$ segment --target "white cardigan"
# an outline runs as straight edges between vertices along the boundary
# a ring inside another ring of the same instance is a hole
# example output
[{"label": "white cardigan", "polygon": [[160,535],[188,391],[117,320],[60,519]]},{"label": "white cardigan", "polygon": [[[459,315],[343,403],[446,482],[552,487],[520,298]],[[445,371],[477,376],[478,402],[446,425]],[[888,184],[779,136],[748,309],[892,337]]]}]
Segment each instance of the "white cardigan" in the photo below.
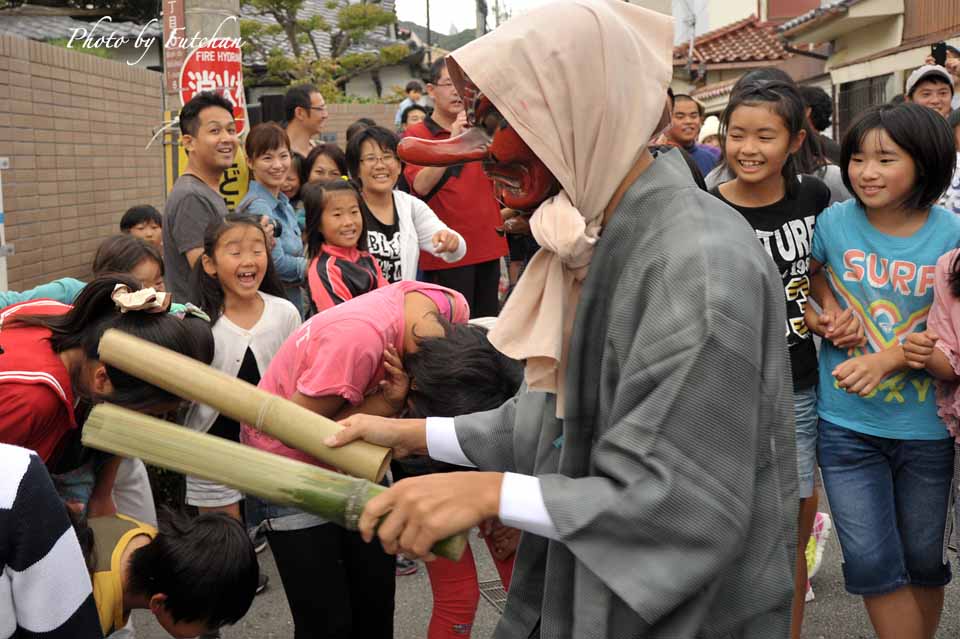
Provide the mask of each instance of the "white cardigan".
[{"label": "white cardigan", "polygon": [[[215,345],[215,352],[211,366],[235,378],[239,373],[247,348],[252,351],[261,375],[265,373],[271,360],[286,340],[299,326],[301,322],[299,313],[293,304],[286,299],[259,292],[265,304],[260,320],[249,330],[241,328],[222,315],[212,327]],[[201,432],[207,432],[219,416],[220,412],[204,404],[192,403],[185,418],[185,426]]]},{"label": "white cardigan", "polygon": [[[405,192],[393,190],[393,198],[399,223],[401,270],[402,280],[416,280],[420,249],[442,259],[447,262],[455,262],[461,260],[466,253],[467,247],[463,237],[443,223],[425,202]],[[456,251],[439,254],[435,252],[432,239],[434,234],[441,230],[447,230],[459,237],[460,241]]]}]

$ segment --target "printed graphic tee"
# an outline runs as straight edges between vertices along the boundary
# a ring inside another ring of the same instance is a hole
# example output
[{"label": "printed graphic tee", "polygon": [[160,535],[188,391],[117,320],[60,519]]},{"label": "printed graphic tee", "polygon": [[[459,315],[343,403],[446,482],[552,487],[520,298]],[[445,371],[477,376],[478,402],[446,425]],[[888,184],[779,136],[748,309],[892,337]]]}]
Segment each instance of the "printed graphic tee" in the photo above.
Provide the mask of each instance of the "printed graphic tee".
[{"label": "printed graphic tee", "polygon": [[368,251],[378,263],[384,278],[389,283],[396,283],[402,279],[399,219],[394,201],[393,206],[393,224],[383,224],[370,210],[364,202],[361,207],[367,231]]},{"label": "printed graphic tee", "polygon": [[802,390],[816,385],[818,380],[817,355],[812,336],[803,319],[810,288],[809,265],[814,228],[818,214],[826,208],[830,200],[830,189],[818,179],[804,175],[793,194],[771,205],[760,207],[745,207],[730,202],[723,197],[718,186],[710,192],[741,213],[753,228],[759,241],[774,261],[783,281],[787,318],[785,330],[791,358],[794,390]]},{"label": "printed graphic tee", "polygon": [[[881,351],[903,342],[907,334],[926,330],[927,315],[933,301],[936,261],[960,243],[960,217],[939,206],[932,207],[926,223],[910,237],[897,237],[882,233],[872,226],[861,206],[853,199],[832,205],[818,218],[811,257],[824,265],[830,287],[842,307],[852,307],[864,326],[868,342],[864,349],[856,349],[854,356]],[[818,410],[821,417],[851,430],[885,438],[929,440],[947,438],[949,434],[937,414],[934,380],[926,371],[910,369],[896,372],[884,378],[872,394],[865,398],[844,392],[830,373],[848,357],[846,350],[840,350],[823,340],[820,355],[820,393]]]}]

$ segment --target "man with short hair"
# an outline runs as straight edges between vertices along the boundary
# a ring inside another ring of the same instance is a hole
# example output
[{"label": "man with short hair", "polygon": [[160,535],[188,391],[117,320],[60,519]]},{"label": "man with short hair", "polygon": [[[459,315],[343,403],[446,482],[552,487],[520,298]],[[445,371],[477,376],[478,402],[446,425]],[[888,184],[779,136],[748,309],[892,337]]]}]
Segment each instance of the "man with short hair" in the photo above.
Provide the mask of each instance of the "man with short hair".
[{"label": "man with short hair", "polygon": [[405,87],[406,98],[399,104],[395,116],[395,125],[398,129],[402,123],[402,116],[405,109],[414,105],[423,106],[423,87],[421,83],[415,80],[411,80]]},{"label": "man with short hair", "polygon": [[287,92],[284,99],[284,105],[287,134],[290,140],[292,150],[305,158],[315,144],[313,138],[321,133],[328,116],[328,110],[323,96],[313,85],[302,84],[291,87]]},{"label": "man with short hair", "polygon": [[180,111],[181,144],[187,152],[188,162],[183,174],[176,180],[165,205],[163,227],[163,247],[166,289],[173,294],[173,299],[180,304],[196,300],[189,300],[189,278],[191,270],[203,251],[204,234],[207,226],[227,215],[229,211],[219,189],[223,173],[234,163],[238,142],[232,104],[223,96],[213,92],[202,92],[195,95]]},{"label": "man with short hair", "polygon": [[952,110],[951,105],[954,95],[953,78],[944,67],[936,65],[924,65],[912,72],[908,78],[905,89],[906,100],[930,108],[939,113],[945,118],[949,116]]},{"label": "man with short hair", "polygon": [[691,96],[683,94],[676,94],[673,99],[672,116],[672,125],[666,134],[669,142],[684,149],[694,160],[703,175],[707,175],[719,161],[720,153],[718,149],[697,142],[705,114],[704,107]]},{"label": "man with short hair", "polygon": [[[408,163],[403,171],[412,193],[426,202],[444,223],[463,237],[468,248],[463,259],[453,264],[421,251],[420,265],[427,281],[454,289],[464,295],[471,309],[471,317],[497,316],[499,307],[500,258],[507,253],[506,240],[494,230],[501,226],[500,207],[495,196],[492,182],[484,173],[480,163],[468,163],[453,167],[424,167]],[[448,74],[444,58],[433,63],[427,90],[435,104],[433,113],[423,121],[406,129],[405,136],[438,140],[459,136],[468,126],[463,103]]]},{"label": "man with short hair", "polygon": [[[943,66],[951,76],[954,89],[953,98],[951,102],[951,108],[954,110],[960,109],[960,49],[951,45],[946,45],[946,59]],[[932,55],[928,55],[925,60],[925,65],[936,65],[936,62]]]},{"label": "man with short hair", "polygon": [[833,100],[822,88],[814,86],[799,86],[800,92],[805,104],[805,112],[808,122],[818,134],[817,136],[825,156],[834,164],[838,166],[841,162],[841,153],[839,144],[822,133],[831,125],[833,110]]}]

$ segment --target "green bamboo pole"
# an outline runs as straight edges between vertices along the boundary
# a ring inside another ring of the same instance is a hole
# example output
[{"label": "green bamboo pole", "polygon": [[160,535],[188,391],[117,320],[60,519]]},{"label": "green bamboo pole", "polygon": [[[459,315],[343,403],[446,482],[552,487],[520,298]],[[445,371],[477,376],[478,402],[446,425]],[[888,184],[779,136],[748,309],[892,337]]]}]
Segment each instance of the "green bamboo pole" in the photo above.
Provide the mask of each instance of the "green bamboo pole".
[{"label": "green bamboo pole", "polygon": [[[277,504],[292,506],[310,512],[351,530],[357,529],[360,516],[366,503],[386,488],[366,480],[352,477],[182,427],[114,405],[100,404],[92,410],[83,427],[82,441],[85,446],[127,457],[139,458],[152,465],[217,482]],[[431,550],[437,555],[456,561],[462,556],[466,543],[466,535],[460,534],[438,542]]]},{"label": "green bamboo pole", "polygon": [[340,431],[343,427],[334,421],[191,358],[115,329],[105,331],[99,346],[99,358],[112,366],[185,399],[204,404],[237,421],[251,426],[348,474],[380,482],[388,468],[391,455],[390,449],[360,441],[353,442],[341,448],[331,448],[322,443],[325,438]]}]

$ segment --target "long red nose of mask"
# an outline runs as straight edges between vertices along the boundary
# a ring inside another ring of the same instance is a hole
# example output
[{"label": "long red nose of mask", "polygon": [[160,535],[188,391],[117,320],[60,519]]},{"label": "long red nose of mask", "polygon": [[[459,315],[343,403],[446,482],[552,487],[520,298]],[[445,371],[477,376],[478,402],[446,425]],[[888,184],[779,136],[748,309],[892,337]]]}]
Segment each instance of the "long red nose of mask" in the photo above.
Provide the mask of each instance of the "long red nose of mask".
[{"label": "long red nose of mask", "polygon": [[407,137],[401,140],[398,146],[398,154],[403,161],[422,166],[448,166],[487,159],[489,155],[490,137],[482,128],[473,127],[456,137],[443,140],[430,140],[419,138]]}]

